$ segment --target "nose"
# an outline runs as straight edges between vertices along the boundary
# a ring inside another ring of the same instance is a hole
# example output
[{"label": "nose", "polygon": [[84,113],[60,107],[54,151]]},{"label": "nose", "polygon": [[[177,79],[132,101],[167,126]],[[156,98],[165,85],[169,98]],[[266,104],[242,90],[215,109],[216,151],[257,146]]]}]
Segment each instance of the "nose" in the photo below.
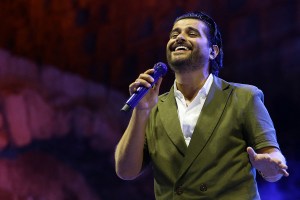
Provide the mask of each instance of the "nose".
[{"label": "nose", "polygon": [[179,34],[176,38],[176,42],[179,43],[180,43],[186,40],[184,36],[182,35],[184,34]]}]

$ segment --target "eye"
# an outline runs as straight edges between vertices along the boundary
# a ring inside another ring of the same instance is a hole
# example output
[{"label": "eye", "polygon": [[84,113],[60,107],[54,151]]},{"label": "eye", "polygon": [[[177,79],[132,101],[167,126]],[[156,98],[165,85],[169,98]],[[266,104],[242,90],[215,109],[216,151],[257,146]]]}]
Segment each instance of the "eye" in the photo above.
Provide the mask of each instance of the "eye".
[{"label": "eye", "polygon": [[190,31],[192,32],[189,32],[189,35],[192,37],[198,37],[200,35],[196,32],[194,31]]},{"label": "eye", "polygon": [[174,39],[180,34],[177,32],[172,32],[170,35],[170,39]]}]

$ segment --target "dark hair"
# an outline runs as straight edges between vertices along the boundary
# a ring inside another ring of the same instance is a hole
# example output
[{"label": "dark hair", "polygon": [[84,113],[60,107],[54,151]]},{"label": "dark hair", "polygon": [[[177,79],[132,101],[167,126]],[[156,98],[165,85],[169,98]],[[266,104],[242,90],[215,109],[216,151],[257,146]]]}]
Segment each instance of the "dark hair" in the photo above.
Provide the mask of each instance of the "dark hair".
[{"label": "dark hair", "polygon": [[215,75],[218,76],[219,71],[223,66],[223,50],[221,34],[215,22],[211,17],[206,14],[202,12],[191,12],[182,15],[177,18],[174,22],[174,24],[178,21],[184,19],[197,19],[202,21],[206,24],[209,31],[208,32],[208,39],[211,46],[216,45],[219,47],[219,53],[215,59],[210,62],[210,72]]}]

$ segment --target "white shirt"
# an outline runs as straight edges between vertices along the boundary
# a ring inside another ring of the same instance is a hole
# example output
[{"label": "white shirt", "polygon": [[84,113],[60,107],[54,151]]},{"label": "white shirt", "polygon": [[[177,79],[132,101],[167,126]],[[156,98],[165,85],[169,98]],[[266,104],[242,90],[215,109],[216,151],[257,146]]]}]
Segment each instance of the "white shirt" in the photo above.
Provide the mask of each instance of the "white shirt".
[{"label": "white shirt", "polygon": [[185,141],[187,145],[188,146],[192,137],[193,132],[200,114],[208,93],[211,87],[213,80],[213,76],[211,73],[203,86],[199,91],[197,95],[189,105],[188,106],[183,95],[177,88],[176,84],[176,80],[175,79],[174,88],[174,93],[178,109],[177,111],[180,122],[181,127]]}]

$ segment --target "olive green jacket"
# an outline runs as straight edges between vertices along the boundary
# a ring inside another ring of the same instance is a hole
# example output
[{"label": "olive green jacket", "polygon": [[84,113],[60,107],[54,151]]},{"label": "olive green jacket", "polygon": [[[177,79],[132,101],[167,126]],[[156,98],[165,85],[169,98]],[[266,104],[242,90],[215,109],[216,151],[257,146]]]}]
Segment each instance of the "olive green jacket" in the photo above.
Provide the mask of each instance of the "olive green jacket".
[{"label": "olive green jacket", "polygon": [[214,76],[214,80],[207,97],[197,123],[190,143],[187,148],[181,129],[177,111],[176,102],[172,86],[170,92],[160,96],[156,107],[152,110],[146,131],[145,154],[145,163],[150,161],[152,165],[154,176],[154,186],[156,199],[161,200],[170,200],[175,199],[194,200],[256,200],[260,199],[257,189],[257,185],[255,179],[256,174],[249,161],[246,149],[249,146],[258,149],[269,146],[273,146],[279,148],[276,138],[275,130],[271,119],[263,103],[263,94],[260,90],[253,86],[233,83],[229,83],[219,78]]}]

